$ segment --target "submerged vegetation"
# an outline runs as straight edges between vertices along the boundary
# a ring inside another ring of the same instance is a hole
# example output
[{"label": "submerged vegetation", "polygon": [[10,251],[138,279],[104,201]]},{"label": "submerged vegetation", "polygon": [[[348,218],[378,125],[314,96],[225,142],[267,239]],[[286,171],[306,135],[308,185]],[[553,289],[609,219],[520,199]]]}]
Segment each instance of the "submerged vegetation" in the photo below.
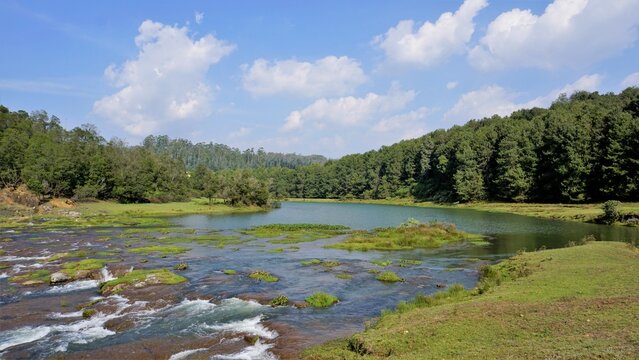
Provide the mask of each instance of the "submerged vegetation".
[{"label": "submerged vegetation", "polygon": [[317,308],[322,308],[329,307],[339,302],[338,298],[334,296],[324,292],[317,292],[305,298],[305,301],[311,306]]},{"label": "submerged vegetation", "polygon": [[273,283],[279,281],[279,278],[266,271],[254,271],[249,274],[250,278],[255,280]]},{"label": "submerged vegetation", "polygon": [[260,238],[273,238],[268,242],[276,244],[291,244],[314,241],[316,240],[334,237],[349,232],[349,227],[338,225],[314,224],[271,224],[267,225],[257,226],[250,229],[243,230],[242,233]]},{"label": "submerged vegetation", "polygon": [[356,231],[349,237],[341,242],[326,247],[354,251],[383,250],[410,250],[418,248],[436,248],[444,245],[463,242],[465,241],[479,243],[483,241],[481,236],[469,234],[458,230],[454,225],[434,222],[428,224],[424,224],[413,222],[409,222],[396,228],[378,228],[371,231]]},{"label": "submerged vegetation", "polygon": [[304,354],[304,359],[375,359],[393,354],[393,358],[404,359],[424,358],[424,353],[433,358],[544,358],[561,357],[582,358],[599,357],[632,358],[639,348],[635,340],[639,335],[635,315],[639,310],[639,284],[634,277],[639,269],[639,252],[635,247],[622,243],[590,242],[582,246],[520,254],[498,264],[482,267],[480,282],[476,288],[467,290],[462,285],[453,285],[444,291],[430,295],[419,295],[413,301],[400,303],[395,311],[384,311],[378,322],[361,333],[309,349]]}]

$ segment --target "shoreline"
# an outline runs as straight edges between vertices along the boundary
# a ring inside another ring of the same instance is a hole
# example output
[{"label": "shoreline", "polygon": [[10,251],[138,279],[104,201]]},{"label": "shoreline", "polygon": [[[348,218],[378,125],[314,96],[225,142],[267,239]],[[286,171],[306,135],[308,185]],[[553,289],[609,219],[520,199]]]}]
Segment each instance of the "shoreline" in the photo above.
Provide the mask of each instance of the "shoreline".
[{"label": "shoreline", "polygon": [[[453,209],[465,209],[489,212],[511,214],[554,220],[571,221],[586,223],[594,223],[593,220],[598,216],[602,214],[601,203],[579,204],[568,204],[520,203],[488,202],[482,202],[451,204],[442,204],[429,201],[419,202],[411,198],[395,199],[349,199],[345,200],[337,199],[316,199],[288,198],[283,201],[292,202],[346,203],[357,204],[370,204],[385,205],[408,206],[426,208]],[[623,212],[635,212],[639,213],[639,203],[633,202],[620,204],[620,210]],[[630,226],[625,224],[617,222],[612,225],[620,226]]]}]

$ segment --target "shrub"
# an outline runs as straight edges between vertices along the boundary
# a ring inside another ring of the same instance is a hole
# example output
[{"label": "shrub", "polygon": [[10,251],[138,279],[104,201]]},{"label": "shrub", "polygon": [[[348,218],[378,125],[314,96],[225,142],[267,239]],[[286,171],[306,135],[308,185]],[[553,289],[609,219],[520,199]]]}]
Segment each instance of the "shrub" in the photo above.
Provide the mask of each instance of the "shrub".
[{"label": "shrub", "polygon": [[400,277],[395,273],[391,271],[387,271],[389,272],[384,272],[380,274],[375,278],[378,280],[384,282],[400,282],[404,281],[404,279]]},{"label": "shrub", "polygon": [[187,263],[183,262],[180,263],[175,265],[174,268],[174,269],[179,271],[188,269],[189,267]]},{"label": "shrub", "polygon": [[621,218],[621,214],[619,209],[620,203],[619,201],[609,200],[602,205],[602,209],[604,213],[600,218],[601,221],[607,224],[611,224],[617,221]]},{"label": "shrub", "polygon": [[284,306],[288,305],[289,301],[288,297],[283,295],[279,295],[271,300],[270,303],[271,306]]},{"label": "shrub", "polygon": [[278,277],[274,276],[268,272],[264,271],[255,271],[249,274],[250,279],[251,278],[260,281],[271,282],[275,282],[280,281]]}]

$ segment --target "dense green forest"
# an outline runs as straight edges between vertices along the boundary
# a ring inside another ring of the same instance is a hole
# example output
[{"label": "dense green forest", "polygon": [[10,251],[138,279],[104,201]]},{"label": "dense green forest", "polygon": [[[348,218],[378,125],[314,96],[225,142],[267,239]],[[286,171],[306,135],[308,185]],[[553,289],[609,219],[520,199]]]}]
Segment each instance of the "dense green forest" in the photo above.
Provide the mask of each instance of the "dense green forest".
[{"label": "dense green forest", "polygon": [[411,197],[446,202],[483,200],[561,202],[582,202],[612,199],[639,200],[639,88],[628,88],[619,94],[579,92],[558,98],[548,109],[537,108],[520,110],[506,117],[495,116],[432,132],[420,138],[401,142],[378,150],[327,161],[322,157],[267,153],[261,150],[241,152],[219,144],[195,144],[183,139],[171,140],[167,136],[147,137],[141,146],[129,146],[118,140],[105,141],[90,124],[70,130],[62,128],[58,119],[43,112],[28,113],[0,107],[0,183],[11,188],[23,184],[42,196],[64,196],[80,198],[114,198],[124,202],[181,200],[194,195],[225,198],[231,204],[266,204],[270,193],[278,197],[325,198],[376,198]]},{"label": "dense green forest", "polygon": [[256,152],[253,148],[242,151],[222,144],[206,143],[199,143],[195,144],[185,139],[170,139],[167,135],[157,136],[150,135],[143,140],[143,147],[152,152],[168,156],[173,159],[182,161],[190,171],[199,165],[203,165],[213,170],[278,167],[293,168],[314,164],[321,164],[328,160],[322,155],[309,155],[289,154],[266,152],[260,147]]},{"label": "dense green forest", "polygon": [[320,165],[313,165],[296,169],[261,169],[256,172],[261,178],[273,178],[272,191],[279,196],[307,198],[384,198],[413,196],[420,199],[448,202],[481,200],[559,202],[581,202],[611,199],[628,200],[639,200],[639,88],[629,88],[619,94],[605,94],[578,92],[569,97],[562,95],[548,109],[536,108],[517,111],[506,117],[495,116],[453,127],[447,130],[438,130],[417,139],[405,141],[362,154],[351,155]]}]

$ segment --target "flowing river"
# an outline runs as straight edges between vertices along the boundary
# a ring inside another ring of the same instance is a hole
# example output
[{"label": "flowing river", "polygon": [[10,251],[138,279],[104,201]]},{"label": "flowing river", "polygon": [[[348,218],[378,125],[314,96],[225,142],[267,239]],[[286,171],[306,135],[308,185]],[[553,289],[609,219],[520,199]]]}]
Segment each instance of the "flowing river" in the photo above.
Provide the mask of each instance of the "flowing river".
[{"label": "flowing river", "polygon": [[[0,233],[0,322],[0,359],[111,359],[119,357],[123,359],[295,359],[304,347],[363,330],[366,322],[402,301],[412,299],[417,293],[429,294],[456,282],[470,288],[476,284],[478,266],[510,256],[517,251],[560,247],[589,235],[601,240],[639,242],[638,228],[577,223],[459,209],[439,209],[382,205],[321,203],[283,203],[281,208],[265,213],[218,216],[191,215],[170,219],[178,228],[197,230],[191,235],[165,234],[152,230],[125,235],[127,229],[65,229]],[[462,230],[487,236],[487,246],[459,245],[434,250],[353,252],[323,248],[327,244],[340,241],[340,237],[296,244],[292,251],[268,252],[283,246],[261,239],[248,239],[238,231],[258,225],[280,223],[309,223],[345,225],[355,229],[397,226],[411,217],[423,222],[436,221],[452,223]],[[13,284],[9,279],[33,271],[59,268],[60,264],[45,261],[52,254],[82,250],[89,257],[110,256],[115,259],[101,270],[98,277],[55,286],[47,285],[25,286]],[[178,273],[189,280],[184,284],[146,287],[133,296],[117,295],[99,296],[98,284],[134,269],[172,268],[178,262],[186,262],[190,268]],[[144,256],[126,251],[130,247],[155,245],[158,238],[205,234],[214,230],[228,236],[238,236],[247,241],[222,247],[187,241],[176,244],[192,249],[182,254],[163,256]],[[323,309],[261,305],[279,294],[298,302],[316,291],[328,292],[340,298],[338,305]],[[406,282],[388,284],[377,281],[371,270],[393,270]],[[255,270],[265,270],[279,277],[276,283],[257,282],[246,275]],[[304,266],[300,263],[312,259],[339,261],[336,267]],[[96,303],[96,313],[85,318],[79,304]],[[373,260],[389,260],[393,263],[385,268],[374,264]],[[417,260],[410,266],[400,266],[402,260]],[[225,275],[223,269],[235,269],[238,275]],[[336,274],[348,274],[351,278],[338,278]]]}]

